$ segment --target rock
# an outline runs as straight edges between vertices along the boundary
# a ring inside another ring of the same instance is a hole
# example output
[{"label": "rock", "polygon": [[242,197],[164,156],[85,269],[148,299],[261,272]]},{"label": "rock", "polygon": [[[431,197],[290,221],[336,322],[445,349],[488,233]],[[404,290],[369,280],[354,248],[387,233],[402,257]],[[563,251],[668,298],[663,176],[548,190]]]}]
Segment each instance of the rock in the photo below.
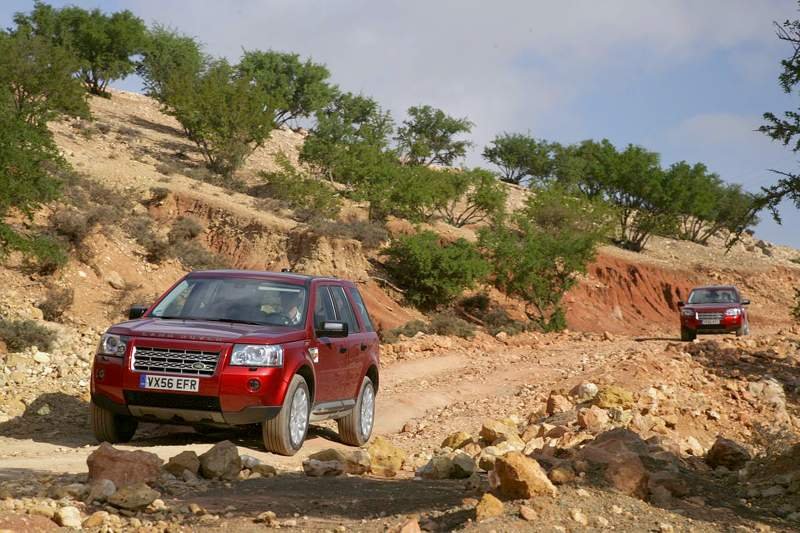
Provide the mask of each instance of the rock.
[{"label": "rock", "polygon": [[[310,455],[307,460],[315,461],[323,463],[328,463],[335,462],[340,464],[335,470],[354,475],[361,475],[369,472],[371,465],[371,459],[369,454],[363,450],[359,449],[350,451],[342,451],[334,449],[327,449]],[[335,475],[332,472],[327,475]]]},{"label": "rock", "polygon": [[152,489],[145,483],[135,483],[137,484],[128,485],[120,489],[108,499],[109,503],[115,506],[123,509],[134,510],[141,509],[148,506],[156,499],[160,497],[160,493]]},{"label": "rock", "polygon": [[588,526],[588,519],[584,513],[579,509],[575,508],[570,510],[570,516],[572,520],[584,526]]},{"label": "rock", "polygon": [[133,484],[151,482],[157,480],[161,473],[160,469],[163,461],[155,454],[139,450],[133,451],[125,451],[119,450],[107,443],[102,443],[87,459],[88,471],[88,479],[90,484],[97,480],[106,479],[111,480],[118,489]]},{"label": "rock", "polygon": [[311,459],[305,459],[302,464],[303,470],[306,475],[312,477],[327,477],[344,475],[345,471],[345,466],[343,462],[337,461],[322,461]]},{"label": "rock", "polygon": [[201,474],[208,479],[214,479],[218,478],[231,480],[236,478],[241,469],[241,460],[236,446],[231,442],[226,440],[216,444],[210,449],[199,456]]},{"label": "rock", "polygon": [[95,481],[90,485],[88,499],[89,502],[98,501],[105,501],[116,492],[117,488],[113,481],[106,479],[100,479]]},{"label": "rock", "polygon": [[723,466],[733,471],[741,469],[751,459],[751,455],[746,448],[732,440],[721,437],[718,437],[706,455],[706,463],[713,468]]},{"label": "rock", "polygon": [[395,477],[402,468],[407,458],[407,453],[403,450],[393,445],[387,438],[377,436],[367,448],[370,458],[370,470],[373,474],[384,477]]},{"label": "rock", "polygon": [[82,521],[80,512],[76,507],[70,506],[60,507],[55,513],[54,520],[60,526],[68,528],[79,529],[82,527]]},{"label": "rock", "polygon": [[617,456],[616,459],[608,464],[604,473],[605,479],[613,488],[622,493],[643,499],[647,496],[648,473],[638,455],[630,453]]},{"label": "rock", "polygon": [[106,511],[96,511],[91,515],[84,520],[82,524],[84,528],[100,528],[109,521],[110,514]]},{"label": "rock", "polygon": [[271,477],[277,475],[277,471],[275,467],[264,463],[258,463],[251,468],[252,472],[256,473],[264,477]]},{"label": "rock", "polygon": [[242,468],[247,468],[245,469],[253,470],[255,466],[262,463],[262,461],[255,457],[248,455],[241,455],[240,457]]},{"label": "rock", "polygon": [[592,400],[597,396],[599,389],[596,384],[589,382],[582,382],[570,391],[570,395],[576,403],[582,403]]},{"label": "rock", "polygon": [[33,356],[33,360],[41,364],[47,364],[51,361],[50,355],[44,352],[36,352]]},{"label": "rock", "polygon": [[702,457],[705,453],[705,449],[694,436],[689,436],[686,440],[683,450],[687,453],[696,457]]},{"label": "rock", "polygon": [[614,385],[601,388],[594,399],[595,405],[601,408],[608,409],[615,407],[622,409],[631,409],[634,405],[634,401],[633,394],[629,391],[621,387]]},{"label": "rock", "polygon": [[121,275],[115,271],[111,271],[107,273],[106,278],[107,283],[113,288],[119,290],[126,289],[127,285]]},{"label": "rock", "polygon": [[435,480],[448,479],[452,477],[455,469],[453,462],[449,457],[442,455],[432,457],[430,461],[417,472],[419,476],[425,479],[431,479]]},{"label": "rock", "polygon": [[274,527],[278,525],[277,516],[275,512],[271,511],[266,511],[261,513],[257,516],[255,521],[258,522],[265,523],[269,527]]},{"label": "rock", "polygon": [[169,459],[163,469],[177,477],[181,477],[184,471],[189,471],[193,474],[197,474],[200,468],[200,459],[194,451],[184,451]]},{"label": "rock", "polygon": [[555,414],[568,412],[572,410],[573,406],[571,402],[564,396],[557,394],[551,393],[547,401],[546,408],[546,412],[549,417]]},{"label": "rock", "polygon": [[554,484],[559,485],[568,483],[574,480],[576,477],[575,471],[568,464],[556,465],[551,469],[548,475],[549,478]]},{"label": "rock", "polygon": [[781,383],[773,378],[767,378],[757,382],[752,382],[748,384],[748,392],[754,396],[780,410],[785,410],[786,406],[786,401],[785,392]]},{"label": "rock", "polygon": [[556,488],[548,478],[546,474],[537,461],[527,457],[518,452],[511,452],[503,456],[497,458],[494,464],[493,477],[497,484],[500,494],[511,499],[527,499],[540,495],[555,496],[557,492]]},{"label": "rock", "polygon": [[468,478],[478,469],[474,459],[465,453],[460,452],[456,452],[451,459],[453,467],[451,477],[455,479],[463,479]]},{"label": "rock", "polygon": [[579,427],[583,428],[592,433],[598,433],[608,428],[610,419],[607,411],[597,406],[592,406],[588,408],[580,409],[577,414],[577,420]]},{"label": "rock", "polygon": [[474,440],[471,435],[467,433],[462,431],[457,432],[453,433],[444,439],[439,447],[446,448],[450,448],[454,450],[457,450],[470,443]]},{"label": "rock", "polygon": [[476,507],[476,520],[480,522],[490,518],[501,516],[504,510],[504,506],[501,501],[490,493],[485,493]]},{"label": "rock", "polygon": [[397,531],[397,533],[421,533],[421,529],[417,519],[409,519],[402,524]]},{"label": "rock", "polygon": [[532,508],[526,505],[521,505],[519,511],[520,517],[527,521],[534,521],[538,519],[538,513]]},{"label": "rock", "polygon": [[484,421],[479,434],[482,439],[488,443],[492,443],[502,436],[512,435],[518,437],[517,428],[506,421],[502,421],[491,419]]}]

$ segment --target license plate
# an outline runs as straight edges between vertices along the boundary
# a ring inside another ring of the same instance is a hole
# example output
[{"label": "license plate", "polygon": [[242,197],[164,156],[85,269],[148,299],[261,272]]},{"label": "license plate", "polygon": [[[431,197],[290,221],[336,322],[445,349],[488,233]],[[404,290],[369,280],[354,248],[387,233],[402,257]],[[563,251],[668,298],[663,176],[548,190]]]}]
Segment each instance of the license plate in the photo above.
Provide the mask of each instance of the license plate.
[{"label": "license plate", "polygon": [[705,319],[701,321],[702,325],[718,325],[720,324],[720,320],[710,319]]},{"label": "license plate", "polygon": [[139,387],[145,389],[169,390],[173,391],[194,392],[198,392],[199,388],[199,378],[190,378],[167,376],[158,376],[141,374],[139,380]]}]

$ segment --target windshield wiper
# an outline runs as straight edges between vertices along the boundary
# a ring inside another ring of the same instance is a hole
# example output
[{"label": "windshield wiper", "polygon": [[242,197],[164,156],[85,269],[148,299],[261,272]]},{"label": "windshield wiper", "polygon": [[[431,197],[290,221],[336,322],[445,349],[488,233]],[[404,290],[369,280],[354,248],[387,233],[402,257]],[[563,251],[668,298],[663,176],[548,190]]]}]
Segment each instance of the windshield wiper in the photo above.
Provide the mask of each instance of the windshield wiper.
[{"label": "windshield wiper", "polygon": [[165,319],[180,320],[184,320],[188,321],[193,320],[203,320],[205,319],[195,317],[173,316],[166,316],[150,315],[154,318]]},{"label": "windshield wiper", "polygon": [[221,317],[219,318],[210,318],[205,320],[220,322],[229,323],[236,323],[252,325],[258,325],[263,326],[268,324],[260,322],[244,320],[228,318]]}]

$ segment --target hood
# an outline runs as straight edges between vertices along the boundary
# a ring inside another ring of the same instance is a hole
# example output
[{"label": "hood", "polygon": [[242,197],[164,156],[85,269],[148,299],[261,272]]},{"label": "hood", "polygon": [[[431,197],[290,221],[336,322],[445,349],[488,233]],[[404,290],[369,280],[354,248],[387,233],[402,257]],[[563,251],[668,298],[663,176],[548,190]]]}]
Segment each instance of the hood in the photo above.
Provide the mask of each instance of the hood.
[{"label": "hood", "polygon": [[293,329],[285,327],[230,323],[211,321],[146,318],[119,323],[108,330],[113,333],[135,337],[230,343],[246,342],[261,343],[284,343],[303,339],[307,336],[303,329]]},{"label": "hood", "polygon": [[683,309],[691,309],[700,312],[723,312],[729,309],[742,307],[740,303],[722,303],[692,304],[686,303]]}]

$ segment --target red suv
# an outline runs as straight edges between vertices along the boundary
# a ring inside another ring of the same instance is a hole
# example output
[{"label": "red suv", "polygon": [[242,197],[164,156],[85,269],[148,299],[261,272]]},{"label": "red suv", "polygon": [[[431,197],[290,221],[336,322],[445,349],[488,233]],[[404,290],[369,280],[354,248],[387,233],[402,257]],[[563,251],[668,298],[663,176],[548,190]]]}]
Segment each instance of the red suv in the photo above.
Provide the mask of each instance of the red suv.
[{"label": "red suv", "polygon": [[734,333],[738,336],[748,335],[750,330],[748,314],[745,306],[749,305],[750,301],[742,298],[738,290],[732,286],[705,286],[692,289],[687,302],[679,301],[678,306],[680,310],[681,338],[685,341],[693,341],[698,334],[715,334]]},{"label": "red suv", "polygon": [[136,306],[130,309],[130,320],[111,327],[102,337],[93,365],[91,387],[91,423],[98,441],[127,442],[133,437],[139,421],[193,425],[199,428],[261,424],[265,449],[285,456],[298,452],[305,438],[309,422],[336,418],[341,440],[354,446],[366,443],[373,429],[375,398],[379,382],[379,342],[360,293],[352,282],[297,274],[242,271],[204,271],[185,276],[150,307]]}]

